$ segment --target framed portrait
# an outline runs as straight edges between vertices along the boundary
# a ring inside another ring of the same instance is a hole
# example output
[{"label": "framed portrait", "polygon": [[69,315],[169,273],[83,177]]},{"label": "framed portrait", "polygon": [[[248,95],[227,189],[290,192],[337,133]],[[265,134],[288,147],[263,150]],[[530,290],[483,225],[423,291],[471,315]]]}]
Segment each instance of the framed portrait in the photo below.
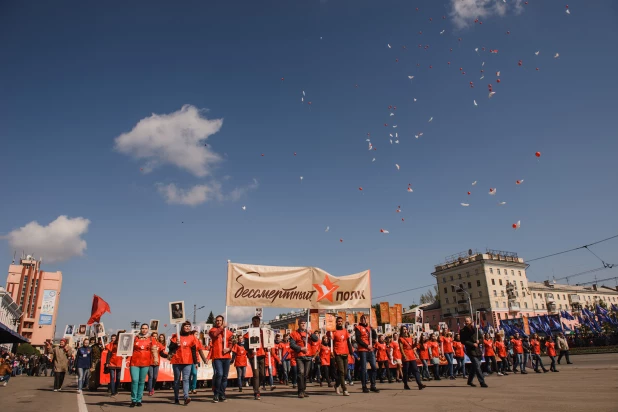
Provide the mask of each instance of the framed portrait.
[{"label": "framed portrait", "polygon": [[66,325],[63,337],[69,337],[74,335],[74,331],[75,325]]},{"label": "framed portrait", "polygon": [[94,328],[95,328],[96,337],[100,337],[105,335],[105,328],[103,323],[97,323]]},{"label": "framed portrait", "polygon": [[275,331],[269,328],[263,328],[262,330],[263,340],[264,340],[263,344],[264,348],[270,348],[274,347],[275,343]]},{"label": "framed portrait", "polygon": [[256,308],[255,311],[255,316],[258,316],[261,320],[263,316],[263,308]]},{"label": "framed portrait", "polygon": [[75,334],[77,336],[86,336],[87,330],[87,325],[85,324],[80,324]]},{"label": "framed portrait", "polygon": [[159,320],[151,319],[149,323],[149,326],[150,332],[158,332],[159,322]]},{"label": "framed portrait", "polygon": [[169,302],[170,320],[170,324],[180,324],[184,322],[186,318],[185,313],[185,308],[184,301]]},{"label": "framed portrait", "polygon": [[133,345],[135,337],[134,333],[121,333],[118,338],[118,343],[117,356],[126,356],[124,357],[132,356],[133,352]]},{"label": "framed portrait", "polygon": [[261,347],[261,332],[260,334],[261,329],[259,328],[248,328],[247,331],[248,331],[249,349],[257,349]]}]

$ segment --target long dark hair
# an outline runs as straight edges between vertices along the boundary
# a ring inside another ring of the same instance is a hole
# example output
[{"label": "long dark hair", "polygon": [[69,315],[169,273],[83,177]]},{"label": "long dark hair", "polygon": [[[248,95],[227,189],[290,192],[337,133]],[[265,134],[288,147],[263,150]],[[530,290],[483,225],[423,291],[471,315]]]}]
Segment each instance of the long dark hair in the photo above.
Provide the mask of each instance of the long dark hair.
[{"label": "long dark hair", "polygon": [[195,331],[191,330],[188,332],[184,332],[184,326],[188,325],[190,327],[192,326],[191,323],[192,322],[186,321],[185,322],[181,324],[180,331],[180,335],[183,336],[188,336],[193,334],[194,332]]},{"label": "long dark hair", "polygon": [[425,350],[424,342],[426,341],[424,335],[421,335],[419,339],[419,346],[421,350]]}]

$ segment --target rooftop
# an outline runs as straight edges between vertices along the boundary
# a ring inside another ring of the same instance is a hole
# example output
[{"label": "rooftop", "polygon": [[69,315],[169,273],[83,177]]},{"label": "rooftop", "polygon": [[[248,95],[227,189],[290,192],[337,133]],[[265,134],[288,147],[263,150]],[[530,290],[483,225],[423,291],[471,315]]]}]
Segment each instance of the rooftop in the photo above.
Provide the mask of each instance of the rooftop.
[{"label": "rooftop", "polygon": [[552,291],[557,291],[586,293],[590,293],[617,294],[618,290],[605,286],[597,287],[597,285],[585,286],[562,284],[555,284],[549,281],[541,282],[537,282],[529,281],[528,284],[529,289]]},{"label": "rooftop", "polygon": [[503,251],[488,249],[483,253],[476,250],[469,249],[468,251],[460,252],[446,257],[443,263],[435,265],[435,274],[441,271],[476,262],[480,262],[488,260],[508,263],[513,264],[519,264],[524,265],[524,259],[518,257],[517,253],[513,252]]}]

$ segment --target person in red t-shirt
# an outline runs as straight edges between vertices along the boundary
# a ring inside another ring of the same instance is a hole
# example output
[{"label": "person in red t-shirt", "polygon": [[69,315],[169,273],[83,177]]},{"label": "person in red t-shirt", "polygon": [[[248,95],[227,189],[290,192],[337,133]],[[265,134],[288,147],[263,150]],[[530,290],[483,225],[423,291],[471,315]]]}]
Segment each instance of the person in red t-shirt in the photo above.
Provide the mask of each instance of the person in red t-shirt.
[{"label": "person in red t-shirt", "polygon": [[467,378],[465,360],[465,353],[463,344],[460,339],[460,334],[456,332],[453,342],[454,356],[457,362],[457,369],[455,372],[456,376],[462,374],[463,378]]},{"label": "person in red t-shirt", "polygon": [[280,380],[282,380],[282,384],[287,385],[290,377],[290,364],[291,358],[289,338],[288,334],[284,334],[282,340],[277,347],[279,359],[281,360],[281,373]]},{"label": "person in red t-shirt", "polygon": [[298,397],[300,398],[309,397],[306,393],[306,384],[310,376],[312,359],[316,356],[316,351],[319,347],[314,344],[319,343],[319,339],[315,333],[310,333],[306,328],[307,322],[304,320],[299,320],[299,328],[290,334],[290,345],[295,354],[297,366]]},{"label": "person in red t-shirt", "polygon": [[181,378],[183,383],[184,405],[188,405],[191,401],[189,394],[189,382],[191,370],[191,366],[198,363],[198,354],[206,364],[207,360],[202,351],[198,351],[199,343],[195,337],[191,329],[192,325],[187,321],[181,325],[180,336],[173,334],[170,340],[169,349],[170,362],[172,365],[174,376],[174,400],[175,404],[179,404],[179,388]]},{"label": "person in red t-shirt", "polygon": [[214,402],[226,402],[225,392],[227,385],[229,370],[230,369],[232,344],[233,333],[226,327],[223,316],[220,315],[215,318],[215,325],[210,329],[208,334],[211,340],[213,365],[214,374],[212,383],[214,391]]},{"label": "person in red t-shirt", "polygon": [[536,373],[543,373],[539,369],[539,365],[545,374],[549,371],[544,367],[540,354],[541,354],[541,346],[539,338],[536,333],[532,335],[530,340],[530,344],[533,363],[534,369]]},{"label": "person in red t-shirt", "polygon": [[[265,353],[263,343],[264,341],[262,332],[260,330],[260,345],[258,348],[249,350],[249,337],[248,332],[244,335],[245,348],[248,354],[249,362],[252,368],[254,397],[255,400],[261,400],[260,382],[265,379]],[[259,328],[261,323],[261,318],[255,315],[252,319],[252,328]]]},{"label": "person in red t-shirt", "polygon": [[441,380],[439,373],[440,359],[440,346],[437,340],[436,334],[435,333],[431,335],[428,345],[430,353],[430,359],[433,366],[433,372],[435,380]]},{"label": "person in red t-shirt", "polygon": [[[149,396],[154,396],[154,390],[157,378],[158,378],[159,362],[155,364],[155,360],[154,355],[151,360],[151,364],[148,370],[148,392]],[[168,357],[165,353],[165,335],[161,334],[160,336],[156,331],[151,333],[152,344],[156,347],[159,357]],[[159,340],[162,336],[162,342]]]},{"label": "person in red t-shirt", "polygon": [[333,361],[335,362],[337,379],[335,381],[335,390],[337,394],[340,394],[342,389],[344,396],[349,396],[346,384],[346,376],[350,359],[354,364],[353,349],[349,333],[344,326],[344,318],[338,316],[336,319],[336,330],[329,333],[332,338],[333,344]]},{"label": "person in red t-shirt", "polygon": [[422,333],[418,341],[417,347],[419,354],[420,359],[422,363],[422,368],[421,375],[423,380],[431,380],[429,373],[428,363],[430,358],[429,355],[429,343]]},{"label": "person in red t-shirt", "polygon": [[546,340],[545,345],[547,353],[551,360],[550,370],[553,372],[559,372],[556,368],[556,358],[555,343],[553,340],[551,335],[549,335]]},{"label": "person in red t-shirt", "polygon": [[453,367],[454,352],[453,345],[453,334],[450,332],[443,331],[440,338],[440,342],[442,349],[442,351],[447,361],[447,366],[449,378],[451,380],[455,379]]},{"label": "person in red t-shirt", "polygon": [[[385,340],[383,335],[379,335],[378,341],[374,346],[375,355],[378,366],[378,375],[380,383],[384,383],[385,376],[389,369],[388,363],[389,359],[387,352],[387,348]],[[389,383],[393,383],[389,373],[388,379]]]},{"label": "person in red t-shirt", "polygon": [[149,325],[145,323],[140,326],[140,333],[134,338],[133,353],[130,362],[131,386],[131,407],[141,406],[146,377],[151,363],[158,365],[159,361],[158,352],[158,346],[153,343],[152,339],[149,335]]},{"label": "person in red t-shirt", "polygon": [[323,381],[326,380],[328,385],[328,387],[332,387],[331,378],[330,368],[331,362],[331,357],[330,340],[327,334],[322,337],[321,345],[319,351],[321,375],[319,383],[321,388],[323,385]]},{"label": "person in red t-shirt", "polygon": [[395,379],[398,384],[403,377],[402,370],[402,358],[399,346],[398,339],[398,333],[394,333],[392,337],[388,335],[385,340],[387,347],[387,354],[389,358],[389,370],[388,372],[389,382],[392,382],[391,365],[394,365],[396,370],[395,374]]},{"label": "person in red t-shirt", "polygon": [[122,361],[122,357],[117,356],[118,343],[117,338],[120,333],[124,333],[124,331],[119,331],[118,334],[111,335],[110,339],[110,343],[107,344],[105,348],[107,352],[106,354],[105,367],[109,370],[110,378],[109,390],[112,397],[116,396],[121,382],[120,378],[121,374],[121,370],[123,366]]},{"label": "person in red t-shirt", "polygon": [[237,343],[232,347],[232,351],[234,360],[234,365],[236,369],[237,373],[237,381],[239,392],[242,392],[243,384],[244,384],[247,364],[247,352],[244,345],[244,337],[240,334],[237,339]]},{"label": "person in red t-shirt", "polygon": [[511,340],[513,350],[514,358],[513,372],[518,374],[517,366],[519,365],[522,371],[525,371],[525,366],[523,363],[523,354],[524,352],[523,347],[523,343],[520,337],[519,333],[515,333],[514,337]]},{"label": "person in red t-shirt", "polygon": [[491,365],[491,371],[487,371],[491,374],[498,371],[495,357],[494,342],[489,333],[484,334],[483,344],[484,352],[486,368],[489,369],[488,365],[492,364]]},{"label": "person in red t-shirt", "polygon": [[495,351],[501,360],[500,364],[500,369],[498,372],[498,376],[507,376],[506,370],[507,368],[507,351],[506,346],[503,340],[503,334],[497,334],[495,338],[494,345]]},{"label": "person in red t-shirt", "polygon": [[413,337],[410,334],[407,326],[401,326],[400,331],[400,335],[398,341],[402,357],[403,369],[403,375],[404,389],[410,390],[408,383],[410,372],[413,374],[417,383],[419,390],[421,390],[427,386],[422,384],[417,363],[417,357],[415,351],[415,345]]}]

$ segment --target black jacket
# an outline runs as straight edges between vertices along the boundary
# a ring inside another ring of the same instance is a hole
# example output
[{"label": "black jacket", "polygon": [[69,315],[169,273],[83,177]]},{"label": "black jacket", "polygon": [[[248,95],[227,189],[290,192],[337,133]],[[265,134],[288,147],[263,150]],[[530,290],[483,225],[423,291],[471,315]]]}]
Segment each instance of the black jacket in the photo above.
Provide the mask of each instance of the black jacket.
[{"label": "black jacket", "polygon": [[[460,338],[466,349],[466,354],[470,357],[482,357],[482,353],[481,349],[479,345],[480,338],[479,337],[481,332],[471,326],[465,326],[460,332]],[[474,347],[475,342],[478,346]]]}]

